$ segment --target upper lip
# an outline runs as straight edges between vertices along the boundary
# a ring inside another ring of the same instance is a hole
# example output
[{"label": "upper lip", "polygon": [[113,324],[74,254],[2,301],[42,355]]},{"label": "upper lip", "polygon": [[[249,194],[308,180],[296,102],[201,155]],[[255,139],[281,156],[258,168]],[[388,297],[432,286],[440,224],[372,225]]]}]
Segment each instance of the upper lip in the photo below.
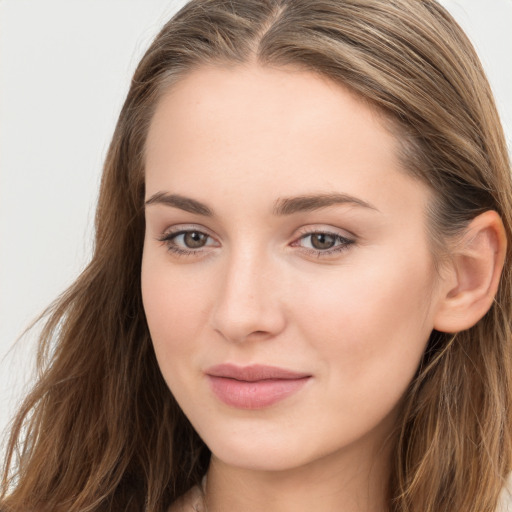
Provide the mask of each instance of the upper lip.
[{"label": "upper lip", "polygon": [[248,366],[240,366],[225,363],[213,366],[207,369],[205,373],[210,376],[229,378],[244,381],[253,382],[263,380],[278,379],[289,380],[305,378],[312,376],[309,374],[290,370],[279,367],[255,364]]}]

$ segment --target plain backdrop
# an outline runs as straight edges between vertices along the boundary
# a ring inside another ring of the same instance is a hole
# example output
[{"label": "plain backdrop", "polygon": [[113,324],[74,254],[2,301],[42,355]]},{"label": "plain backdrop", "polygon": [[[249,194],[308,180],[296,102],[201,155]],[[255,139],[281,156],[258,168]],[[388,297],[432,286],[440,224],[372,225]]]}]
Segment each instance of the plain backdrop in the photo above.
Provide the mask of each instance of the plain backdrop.
[{"label": "plain backdrop", "polygon": [[[35,317],[70,284],[86,264],[90,255],[94,212],[103,159],[133,71],[142,54],[165,21],[184,4],[183,0],[0,0],[0,433],[6,426],[34,374],[35,341],[37,329],[13,347],[15,340]],[[495,93],[510,147],[512,142],[512,0],[443,0],[443,4],[449,9],[466,31],[477,48]]]}]

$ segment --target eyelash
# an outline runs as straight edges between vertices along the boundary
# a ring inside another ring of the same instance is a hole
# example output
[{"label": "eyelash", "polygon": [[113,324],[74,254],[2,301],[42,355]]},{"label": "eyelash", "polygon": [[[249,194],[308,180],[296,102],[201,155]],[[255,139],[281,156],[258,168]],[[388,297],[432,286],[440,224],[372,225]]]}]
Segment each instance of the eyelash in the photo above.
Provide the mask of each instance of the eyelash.
[{"label": "eyelash", "polygon": [[343,236],[338,233],[327,231],[329,230],[317,230],[313,231],[309,231],[302,233],[296,241],[292,243],[292,246],[297,246],[298,242],[306,239],[315,235],[326,235],[332,237],[334,240],[335,245],[331,248],[324,250],[301,247],[301,250],[311,255],[318,257],[318,258],[331,256],[348,250],[349,246],[355,243],[355,240]]},{"label": "eyelash", "polygon": [[182,235],[186,235],[188,233],[198,233],[206,235],[208,238],[212,238],[211,236],[198,229],[182,229],[175,232],[169,232],[162,235],[158,240],[166,245],[168,251],[173,253],[179,256],[198,255],[202,252],[202,248],[196,249],[189,249],[181,248],[176,244],[175,240],[178,236]]},{"label": "eyelash", "polygon": [[[335,245],[331,248],[324,250],[301,247],[302,251],[319,258],[324,257],[331,256],[348,250],[349,246],[355,243],[355,240],[347,238],[337,233],[324,230],[303,232],[296,241],[291,244],[293,247],[297,246],[298,242],[314,235],[326,235],[334,238]],[[199,255],[203,252],[203,247],[196,249],[186,249],[181,247],[176,244],[175,240],[178,236],[190,233],[198,233],[206,236],[211,239],[211,236],[198,229],[182,229],[175,232],[167,232],[157,239],[166,245],[168,251],[180,256]]]}]

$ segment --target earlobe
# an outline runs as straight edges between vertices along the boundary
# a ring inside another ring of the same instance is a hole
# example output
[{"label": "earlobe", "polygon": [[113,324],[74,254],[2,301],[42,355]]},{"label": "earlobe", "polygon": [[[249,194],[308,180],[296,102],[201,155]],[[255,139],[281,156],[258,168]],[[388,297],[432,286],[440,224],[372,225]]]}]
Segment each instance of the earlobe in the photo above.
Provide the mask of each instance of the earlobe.
[{"label": "earlobe", "polygon": [[439,331],[452,333],[461,331],[469,328],[476,324],[489,310],[496,294],[505,259],[507,243],[503,222],[496,211],[486,211],[473,219],[456,245],[452,248],[451,263],[451,279],[446,280],[440,303],[434,319],[434,328]]}]

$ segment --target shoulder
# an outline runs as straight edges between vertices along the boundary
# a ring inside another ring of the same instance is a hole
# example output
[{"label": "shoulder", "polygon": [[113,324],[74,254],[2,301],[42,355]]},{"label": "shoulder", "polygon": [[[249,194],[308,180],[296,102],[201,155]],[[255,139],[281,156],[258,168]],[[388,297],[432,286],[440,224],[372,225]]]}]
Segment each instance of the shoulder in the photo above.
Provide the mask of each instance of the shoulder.
[{"label": "shoulder", "polygon": [[168,512],[205,512],[204,505],[202,489],[198,486],[194,486],[185,494],[174,503],[171,506],[168,510]]},{"label": "shoulder", "polygon": [[501,492],[496,512],[512,512],[512,473],[510,473]]}]

